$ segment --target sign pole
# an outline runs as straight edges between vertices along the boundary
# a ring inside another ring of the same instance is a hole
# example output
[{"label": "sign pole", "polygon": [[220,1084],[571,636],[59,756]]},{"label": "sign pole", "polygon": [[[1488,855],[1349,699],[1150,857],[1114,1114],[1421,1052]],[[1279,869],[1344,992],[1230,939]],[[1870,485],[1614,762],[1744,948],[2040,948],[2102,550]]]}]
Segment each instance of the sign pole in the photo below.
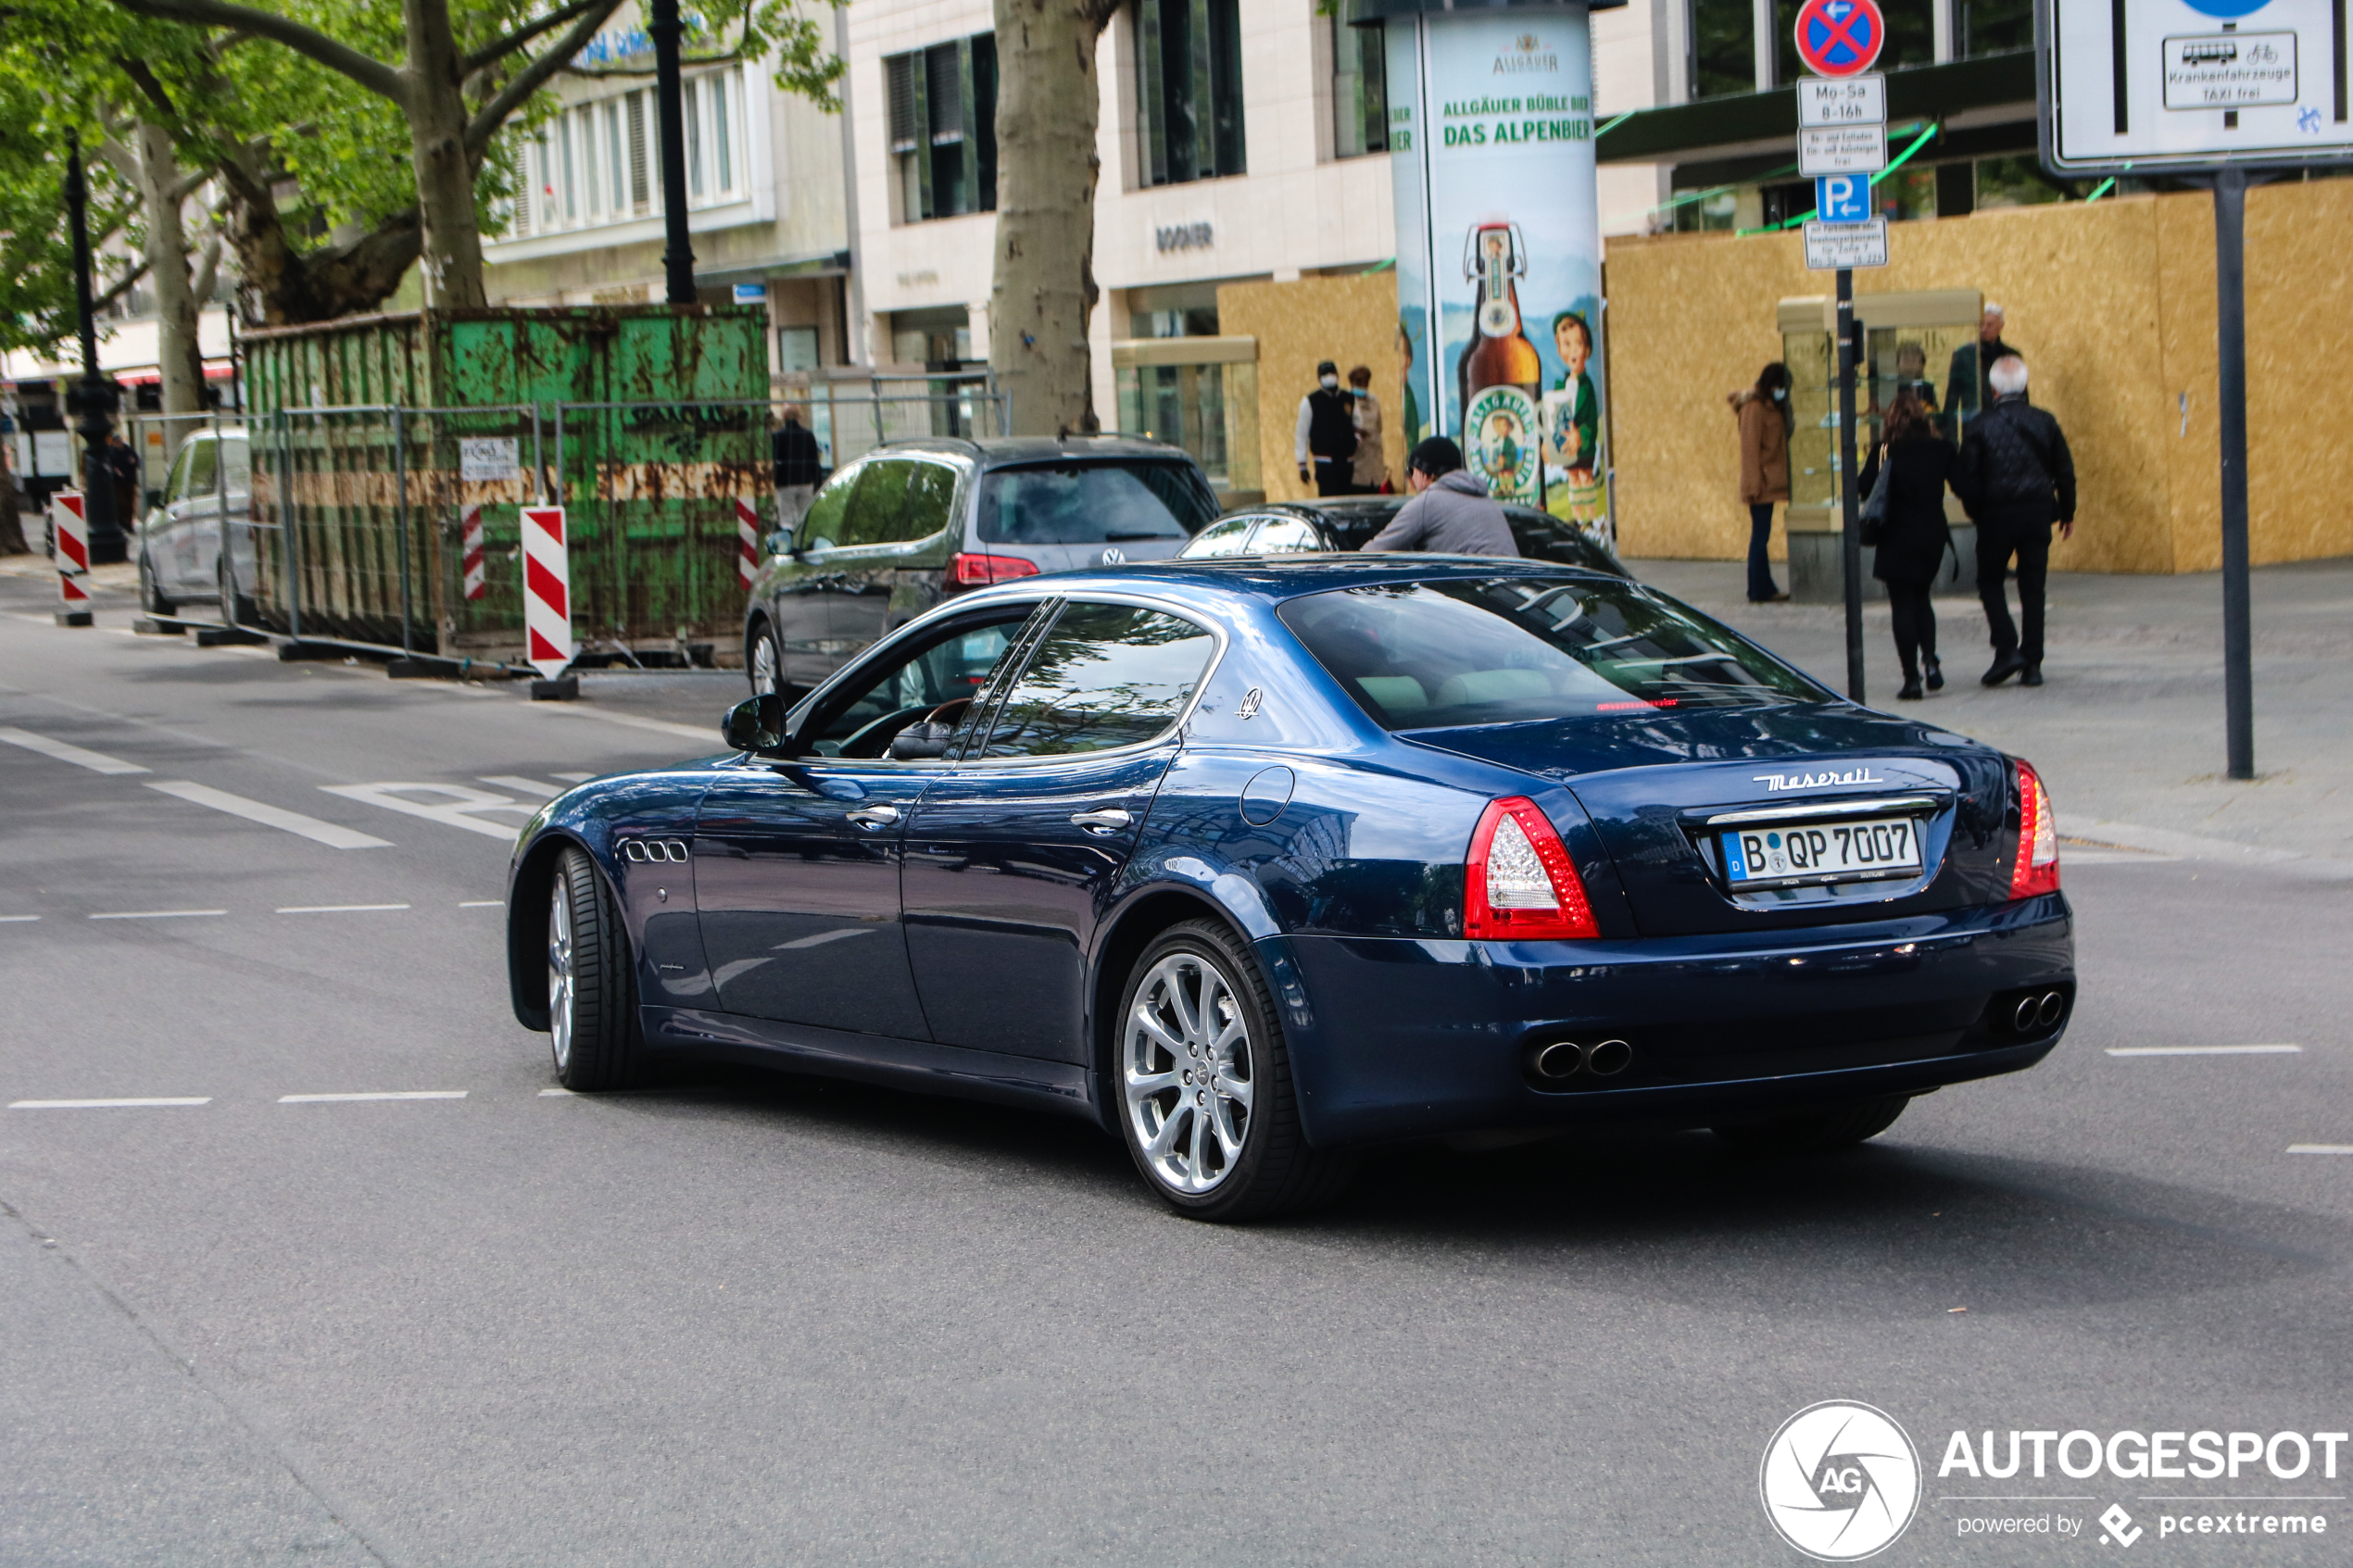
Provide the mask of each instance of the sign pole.
[{"label": "sign pole", "polygon": [[2255,776],[2251,684],[2251,655],[2244,279],[2244,218],[2246,178],[2242,169],[2227,166],[2217,172],[2213,183],[2217,249],[2217,308],[2221,551],[2225,675],[2227,772],[2233,780],[2250,780]]},{"label": "sign pole", "polygon": [[1852,270],[1843,268],[1836,271],[1836,303],[1839,365],[1839,387],[1841,549],[1843,569],[1848,695],[1858,705],[1866,702],[1866,666],[1862,623],[1862,569],[1856,477],[1856,352]]}]

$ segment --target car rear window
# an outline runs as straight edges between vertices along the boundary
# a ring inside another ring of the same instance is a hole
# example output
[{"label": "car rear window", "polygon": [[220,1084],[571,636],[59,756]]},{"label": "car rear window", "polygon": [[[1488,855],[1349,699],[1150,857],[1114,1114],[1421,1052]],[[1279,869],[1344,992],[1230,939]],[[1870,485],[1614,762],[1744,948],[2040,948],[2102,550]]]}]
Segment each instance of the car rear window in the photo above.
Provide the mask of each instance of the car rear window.
[{"label": "car rear window", "polygon": [[1100,461],[1000,468],[984,474],[979,499],[978,538],[985,543],[1040,546],[1188,539],[1213,520],[1219,509],[1214,493],[1196,467],[1175,461]]},{"label": "car rear window", "polygon": [[1281,607],[1279,616],[1377,722],[1395,731],[1566,718],[1650,716],[1662,709],[1718,709],[1836,700],[1833,694],[1707,619],[1629,583],[1514,576],[1356,587],[1303,596]]}]

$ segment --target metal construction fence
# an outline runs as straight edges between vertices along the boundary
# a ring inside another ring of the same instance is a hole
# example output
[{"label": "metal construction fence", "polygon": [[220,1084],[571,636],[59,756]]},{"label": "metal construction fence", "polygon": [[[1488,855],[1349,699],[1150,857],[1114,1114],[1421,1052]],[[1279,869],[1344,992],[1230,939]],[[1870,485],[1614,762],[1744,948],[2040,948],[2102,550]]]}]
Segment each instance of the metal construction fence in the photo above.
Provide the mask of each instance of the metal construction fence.
[{"label": "metal construction fence", "polygon": [[[155,535],[202,534],[205,558],[221,562],[223,620],[281,636],[486,666],[519,666],[523,645],[520,508],[535,504],[565,507],[573,626],[583,659],[642,664],[736,662],[745,598],[737,502],[749,505],[763,535],[777,522],[769,437],[789,406],[804,410],[830,469],[890,440],[941,434],[998,435],[1008,428],[1007,399],[979,376],[920,378],[922,390],[892,391],[889,383],[821,383],[806,394],[774,398],[526,404],[436,408],[380,404],[288,408],[259,415],[139,416],[132,421]],[[226,460],[179,462],[188,438],[209,431]],[[191,487],[199,471],[211,481],[208,496]]]}]

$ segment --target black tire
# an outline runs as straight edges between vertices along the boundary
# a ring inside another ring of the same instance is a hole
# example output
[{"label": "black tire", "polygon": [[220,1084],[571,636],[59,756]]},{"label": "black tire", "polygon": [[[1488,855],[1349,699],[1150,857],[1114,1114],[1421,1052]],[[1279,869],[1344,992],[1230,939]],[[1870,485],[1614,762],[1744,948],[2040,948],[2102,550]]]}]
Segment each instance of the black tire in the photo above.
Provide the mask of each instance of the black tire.
[{"label": "black tire", "polygon": [[1829,1151],[1859,1144],[1888,1129],[1900,1116],[1912,1097],[1897,1095],[1814,1108],[1756,1123],[1724,1124],[1710,1129],[1720,1138],[1744,1155],[1788,1156]]},{"label": "black tire", "polygon": [[142,610],[151,616],[174,617],[177,613],[176,605],[158,590],[152,564],[144,547],[138,556],[138,595]]},{"label": "black tire", "polygon": [[[634,960],[617,902],[587,855],[576,847],[563,850],[557,860],[549,897],[549,1024],[557,1079],[567,1088],[589,1092],[631,1087],[643,1078],[643,1047],[635,1004]],[[567,969],[571,984],[569,1017],[561,986]]]},{"label": "black tire", "polygon": [[258,613],[252,599],[238,592],[233,568],[224,555],[218,565],[219,592],[219,613],[224,624],[233,627],[250,627],[256,622]]},{"label": "black tire", "polygon": [[[1177,1213],[1210,1222],[1239,1222],[1297,1212],[1327,1203],[1342,1192],[1355,1173],[1354,1156],[1316,1151],[1304,1139],[1284,1039],[1270,992],[1248,947],[1220,921],[1202,919],[1179,923],[1160,935],[1138,960],[1125,986],[1115,1025],[1109,1083],[1124,1142],[1149,1186]],[[1200,1006],[1202,989],[1190,993],[1198,1012],[1215,1015],[1242,1027],[1241,1053],[1227,1052],[1228,1075],[1238,1057],[1246,1054],[1247,1075],[1222,1081],[1227,1090],[1247,1085],[1247,1107],[1221,1094],[1222,1117],[1203,1122],[1210,1087],[1192,1088],[1186,1060],[1155,1040],[1171,1035],[1165,1021],[1176,1017],[1182,1036],[1181,1014],[1156,1009],[1163,1034],[1138,1037],[1137,1015],[1148,981],[1164,997],[1167,983],[1187,974],[1215,974],[1218,988],[1208,1007]],[[1174,1147],[1156,1158],[1149,1148],[1153,1127],[1175,1130],[1208,1179],[1201,1190],[1189,1190],[1186,1176],[1164,1173],[1160,1160],[1188,1161]],[[1161,1090],[1130,1098],[1130,1048],[1169,1058],[1168,1082]],[[1228,1160],[1214,1130],[1232,1125],[1237,1109],[1242,1110],[1237,1149]],[[1174,960],[1169,977],[1155,981],[1156,972]],[[1213,1148],[1218,1169],[1208,1173]],[[1205,1142],[1190,1129],[1211,1134]]]}]

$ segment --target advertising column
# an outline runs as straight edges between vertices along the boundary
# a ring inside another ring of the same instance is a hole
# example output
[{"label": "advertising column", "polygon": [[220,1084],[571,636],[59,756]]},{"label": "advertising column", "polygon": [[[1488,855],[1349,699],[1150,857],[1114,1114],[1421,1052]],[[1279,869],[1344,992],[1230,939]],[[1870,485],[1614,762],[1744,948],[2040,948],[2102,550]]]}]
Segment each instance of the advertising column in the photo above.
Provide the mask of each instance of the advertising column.
[{"label": "advertising column", "polygon": [[1588,15],[1582,4],[1408,14],[1387,5],[1386,38],[1398,245],[1401,351],[1406,359],[1408,439],[1450,434],[1497,498],[1546,506],[1554,514],[1607,529],[1607,413],[1604,395],[1601,279]]}]

